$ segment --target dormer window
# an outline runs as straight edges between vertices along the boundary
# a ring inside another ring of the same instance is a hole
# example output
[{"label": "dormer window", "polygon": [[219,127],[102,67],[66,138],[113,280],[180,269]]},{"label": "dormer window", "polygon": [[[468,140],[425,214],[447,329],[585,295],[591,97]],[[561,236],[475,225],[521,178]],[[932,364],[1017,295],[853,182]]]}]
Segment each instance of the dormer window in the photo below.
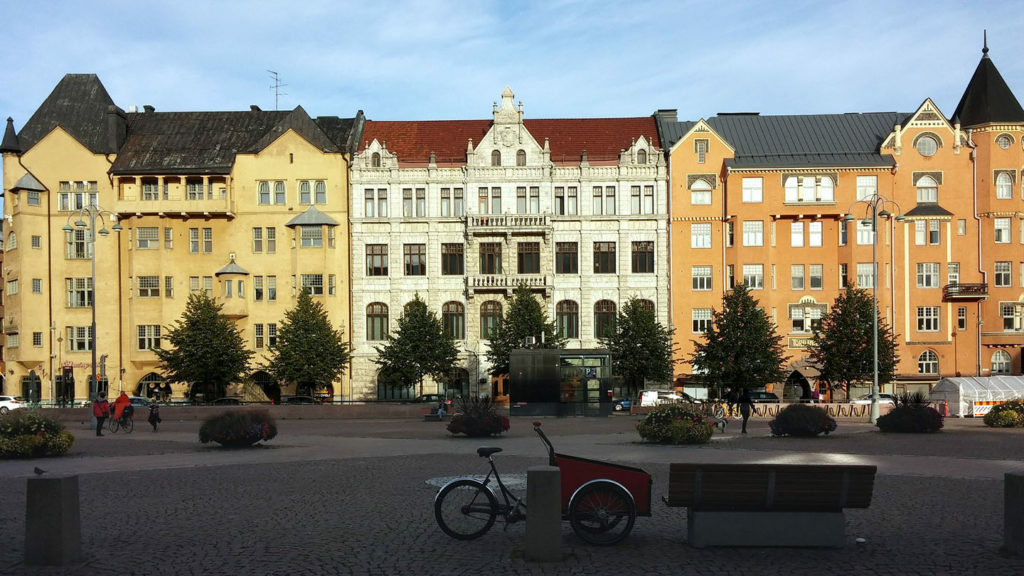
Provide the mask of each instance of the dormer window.
[{"label": "dormer window", "polygon": [[636,160],[638,164],[647,164],[647,154],[645,150],[639,150],[637,153]]},{"label": "dormer window", "polygon": [[516,158],[516,166],[522,167],[526,166],[526,154],[525,150],[520,149],[517,153]]},{"label": "dormer window", "polygon": [[915,147],[920,154],[925,157],[929,157],[934,156],[937,152],[939,144],[935,137],[928,135],[921,135],[915,142]]},{"label": "dormer window", "polygon": [[381,157],[379,153],[375,152],[371,155],[371,166],[375,168],[381,167]]},{"label": "dormer window", "polygon": [[491,166],[496,167],[501,167],[501,152],[498,150],[493,150],[491,154]]}]

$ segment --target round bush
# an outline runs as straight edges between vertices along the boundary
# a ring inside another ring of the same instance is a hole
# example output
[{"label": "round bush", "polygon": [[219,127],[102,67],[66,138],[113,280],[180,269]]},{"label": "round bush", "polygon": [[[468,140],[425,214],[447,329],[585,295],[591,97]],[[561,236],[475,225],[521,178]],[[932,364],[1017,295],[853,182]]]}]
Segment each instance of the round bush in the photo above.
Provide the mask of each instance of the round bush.
[{"label": "round bush", "polygon": [[922,404],[897,404],[890,412],[878,418],[876,425],[882,432],[909,433],[932,433],[940,431],[943,426],[943,417],[935,408]]},{"label": "round bush", "polygon": [[56,420],[36,412],[25,410],[16,410],[0,417],[0,458],[28,458],[65,455],[74,443],[74,437]]},{"label": "round bush", "polygon": [[508,417],[499,413],[497,407],[489,397],[479,398],[460,398],[456,400],[455,412],[446,428],[451,434],[464,434],[471,437],[483,437],[501,433],[510,429],[510,423]]},{"label": "round bush", "polygon": [[262,441],[273,439],[277,434],[276,423],[266,410],[246,410],[225,412],[206,419],[201,426],[199,433],[199,439],[204,444],[212,441],[226,447],[246,447]]},{"label": "round bush", "polygon": [[825,410],[809,404],[791,404],[779,412],[776,418],[769,423],[773,437],[786,435],[800,437],[813,437],[823,433],[827,435],[837,428],[836,420],[829,416]]},{"label": "round bush", "polygon": [[695,413],[682,404],[665,404],[653,408],[637,426],[637,430],[642,439],[646,442],[668,444],[702,444],[710,441],[713,431],[713,423],[702,415]]},{"label": "round bush", "polygon": [[994,427],[1024,427],[1024,400],[1020,399],[1015,399],[993,407],[984,417],[984,422],[987,426]]}]

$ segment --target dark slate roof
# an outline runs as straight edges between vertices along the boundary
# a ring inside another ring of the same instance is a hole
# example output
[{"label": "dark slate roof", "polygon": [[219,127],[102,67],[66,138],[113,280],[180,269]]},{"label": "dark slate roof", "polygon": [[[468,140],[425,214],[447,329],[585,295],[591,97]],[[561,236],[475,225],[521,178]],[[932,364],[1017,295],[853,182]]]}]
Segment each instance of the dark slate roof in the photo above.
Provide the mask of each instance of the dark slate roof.
[{"label": "dark slate roof", "polygon": [[267,132],[255,143],[254,150],[258,151],[267,147],[288,130],[292,130],[302,136],[314,146],[322,151],[330,153],[336,153],[342,151],[308,115],[302,107],[298,106]]},{"label": "dark slate roof", "polygon": [[963,127],[968,127],[997,122],[1010,122],[1015,123],[1024,122],[1024,110],[988,56],[987,42],[982,57],[954,113],[954,118],[958,118]]},{"label": "dark slate roof", "polygon": [[365,119],[363,111],[359,110],[354,118],[340,118],[336,116],[321,116],[316,118],[316,122],[332,142],[336,143],[345,153],[353,154],[357,151]]},{"label": "dark slate roof", "polygon": [[318,226],[322,225],[333,226],[339,226],[338,222],[329,216],[320,211],[314,206],[310,206],[307,210],[295,217],[285,224],[286,227],[307,226]]},{"label": "dark slate roof", "polygon": [[16,133],[14,129],[12,117],[8,117],[5,130],[2,141],[0,141],[0,153],[18,153],[21,151]]},{"label": "dark slate roof", "polygon": [[954,215],[937,204],[931,203],[926,203],[922,204],[919,204],[904,214],[908,217],[950,216]]},{"label": "dark slate roof", "polygon": [[108,111],[114,104],[101,82],[95,74],[66,74],[24,126],[18,136],[21,151],[27,151],[55,128],[59,126],[94,153],[116,153],[117,142],[110,142],[107,117]]}]

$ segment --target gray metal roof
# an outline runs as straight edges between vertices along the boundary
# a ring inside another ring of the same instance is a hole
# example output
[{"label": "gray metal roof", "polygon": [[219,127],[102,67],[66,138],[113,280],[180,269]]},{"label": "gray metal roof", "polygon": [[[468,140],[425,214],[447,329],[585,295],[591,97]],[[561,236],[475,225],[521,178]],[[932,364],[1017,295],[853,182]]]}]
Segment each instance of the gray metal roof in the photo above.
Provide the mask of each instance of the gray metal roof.
[{"label": "gray metal roof", "polygon": [[307,210],[291,219],[286,225],[286,227],[307,226],[319,226],[323,225],[332,226],[339,226],[338,222],[329,216],[320,211],[314,206],[310,206]]},{"label": "gray metal roof", "polygon": [[236,264],[234,258],[232,257],[229,263],[214,274],[218,276],[229,274],[249,275],[249,272],[245,270]]},{"label": "gray metal roof", "polygon": [[47,190],[32,174],[26,173],[17,182],[11,189],[11,191],[23,190],[34,191],[38,191],[42,192]]}]

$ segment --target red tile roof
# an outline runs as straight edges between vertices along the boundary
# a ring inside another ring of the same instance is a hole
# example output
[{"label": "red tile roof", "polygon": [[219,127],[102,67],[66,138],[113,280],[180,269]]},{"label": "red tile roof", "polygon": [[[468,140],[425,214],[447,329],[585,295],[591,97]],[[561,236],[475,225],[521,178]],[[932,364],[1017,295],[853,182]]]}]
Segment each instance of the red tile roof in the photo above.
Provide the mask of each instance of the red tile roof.
[{"label": "red tile roof", "polygon": [[[578,163],[585,149],[590,161],[616,160],[619,153],[641,137],[648,139],[655,147],[659,147],[657,128],[653,117],[629,118],[559,119],[524,120],[525,127],[542,147],[547,138],[554,163]],[[428,162],[430,152],[434,152],[438,164],[464,164],[468,142],[471,138],[475,148],[491,128],[491,120],[432,121],[367,121],[365,124],[359,149],[360,153],[375,139],[386,144],[388,150],[398,155],[399,162]]]}]

